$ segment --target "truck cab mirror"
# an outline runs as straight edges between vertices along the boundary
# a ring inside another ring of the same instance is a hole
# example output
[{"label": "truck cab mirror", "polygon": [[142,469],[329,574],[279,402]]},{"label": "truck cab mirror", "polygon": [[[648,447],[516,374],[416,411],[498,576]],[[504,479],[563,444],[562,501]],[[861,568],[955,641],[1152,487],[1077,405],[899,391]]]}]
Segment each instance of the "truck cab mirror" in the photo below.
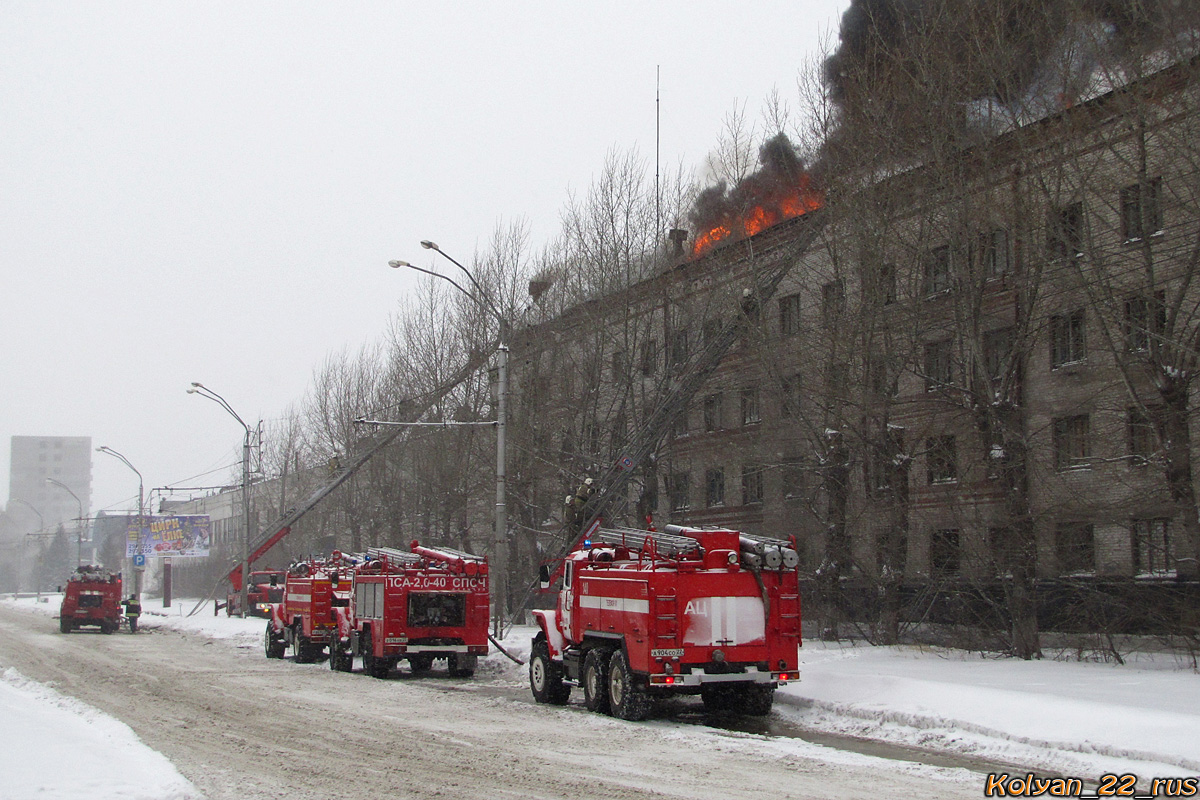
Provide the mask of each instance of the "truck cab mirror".
[{"label": "truck cab mirror", "polygon": [[544,564],[539,567],[539,579],[541,588],[545,590],[550,588],[551,580],[549,565]]},{"label": "truck cab mirror", "polygon": [[56,592],[61,593],[63,592],[63,588],[60,584],[56,589]]}]

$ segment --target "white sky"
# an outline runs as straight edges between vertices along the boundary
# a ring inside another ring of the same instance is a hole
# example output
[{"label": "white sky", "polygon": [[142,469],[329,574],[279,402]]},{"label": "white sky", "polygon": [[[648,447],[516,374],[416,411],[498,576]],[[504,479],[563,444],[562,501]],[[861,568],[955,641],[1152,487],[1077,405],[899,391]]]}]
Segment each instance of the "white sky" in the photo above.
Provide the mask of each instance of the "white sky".
[{"label": "white sky", "polygon": [[[726,2],[488,3],[143,2],[95,3],[4,0],[0,5],[0,488],[7,496],[10,435],[88,436],[125,454],[145,477],[147,491],[217,469],[194,484],[225,483],[240,455],[241,427],[214,403],[184,393],[197,380],[223,395],[247,422],[276,418],[306,391],[313,369],[331,352],[378,339],[415,275],[386,268],[389,258],[434,264],[417,243],[427,237],[464,262],[502,220],[527,217],[536,246],[553,237],[569,189],[585,190],[610,149],[636,146],[652,166],[655,146],[655,70],[661,64],[661,153],[664,166],[701,164],[735,103],[744,103],[751,120],[772,88],[794,100],[797,69],[835,29],[850,0],[759,1],[736,7]],[[93,510],[136,505],[136,477],[115,459],[94,453]]]}]

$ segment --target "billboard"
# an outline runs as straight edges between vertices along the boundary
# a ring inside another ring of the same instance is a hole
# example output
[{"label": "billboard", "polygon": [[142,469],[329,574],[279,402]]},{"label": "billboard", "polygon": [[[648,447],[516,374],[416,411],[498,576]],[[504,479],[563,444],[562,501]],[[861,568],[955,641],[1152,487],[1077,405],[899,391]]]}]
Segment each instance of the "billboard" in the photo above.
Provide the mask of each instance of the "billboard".
[{"label": "billboard", "polygon": [[130,517],[127,530],[126,557],[141,555],[149,558],[168,557],[186,558],[191,557],[208,557],[211,541],[210,520],[208,515],[190,515],[186,516],[156,516]]}]

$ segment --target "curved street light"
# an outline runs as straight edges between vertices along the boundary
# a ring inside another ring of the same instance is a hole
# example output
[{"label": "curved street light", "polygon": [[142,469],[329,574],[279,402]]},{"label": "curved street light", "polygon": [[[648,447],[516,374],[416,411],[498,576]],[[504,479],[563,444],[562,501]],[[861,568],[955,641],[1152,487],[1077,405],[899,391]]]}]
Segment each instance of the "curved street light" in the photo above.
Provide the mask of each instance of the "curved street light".
[{"label": "curved street light", "polygon": [[436,251],[465,273],[479,295],[473,294],[451,278],[441,273],[416,266],[406,261],[394,260],[388,263],[393,268],[408,268],[445,280],[473,301],[480,309],[494,318],[499,325],[500,338],[497,349],[497,408],[496,501],[492,560],[496,579],[493,584],[493,626],[496,639],[503,637],[507,606],[507,525],[506,502],[506,438],[509,349],[505,343],[510,327],[508,322],[489,300],[483,288],[468,269],[445,252],[434,241],[422,240],[421,247]]},{"label": "curved street light", "polygon": [[[139,543],[144,523],[144,482],[142,474],[124,455],[106,446],[98,446],[95,451],[105,453],[118,459],[136,474],[139,479],[138,506],[138,531]],[[139,601],[141,595],[140,574],[135,568],[134,573],[134,589]]]},{"label": "curved street light", "polygon": [[186,390],[188,394],[196,394],[217,403],[237,421],[244,429],[242,468],[242,489],[243,523],[244,530],[242,539],[241,584],[239,592],[240,616],[245,617],[248,610],[249,552],[251,507],[249,493],[250,479],[250,453],[252,429],[236,412],[222,396],[198,382],[192,382],[191,387]]},{"label": "curved street light", "polygon": [[78,496],[65,484],[53,478],[47,477],[45,482],[55,485],[64,490],[76,500],[79,509],[77,533],[77,567],[82,563],[82,538],[85,521],[83,510],[82,502]]}]

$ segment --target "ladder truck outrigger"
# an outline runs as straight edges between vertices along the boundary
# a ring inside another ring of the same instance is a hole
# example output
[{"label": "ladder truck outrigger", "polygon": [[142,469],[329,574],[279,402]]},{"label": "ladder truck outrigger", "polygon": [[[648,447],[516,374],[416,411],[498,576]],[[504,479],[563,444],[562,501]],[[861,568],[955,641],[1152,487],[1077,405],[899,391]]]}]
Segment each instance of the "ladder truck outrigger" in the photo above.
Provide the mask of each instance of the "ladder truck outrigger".
[{"label": "ladder truck outrigger", "polygon": [[[591,495],[550,546],[559,548],[553,572],[546,565],[519,607],[526,608],[540,585],[543,593],[560,578],[564,581],[555,611],[535,611],[540,629],[532,644],[529,673],[532,692],[539,702],[564,704],[573,685],[583,685],[587,706],[631,720],[644,718],[654,695],[699,689],[707,705],[762,715],[770,710],[775,683],[796,678],[800,627],[796,542],[765,539],[734,531],[681,528],[661,534],[600,527],[612,507],[624,501],[627,486],[717,367],[728,350],[825,227],[827,215],[815,209],[787,224],[795,227],[789,238],[761,248],[749,239],[728,247],[742,246],[753,263],[750,286],[744,288],[739,313],[727,320],[687,363],[620,454],[593,485]],[[708,661],[697,663],[697,645],[645,647],[651,632],[664,643],[681,635],[685,619],[668,584],[688,587],[703,572],[734,593],[704,595],[732,608],[751,609],[744,582],[755,583],[761,597],[764,633],[772,630],[773,613],[778,636],[794,644],[768,643],[766,660],[738,663],[731,674],[750,675],[733,681],[718,679],[728,654],[715,639],[707,644]],[[652,599],[674,609],[675,631],[663,628],[654,610],[635,616]],[[725,578],[715,578],[719,555],[727,559]],[[732,690],[721,683],[770,688]],[[767,553],[773,563],[778,553],[780,567],[767,567]],[[772,585],[780,598],[772,609]],[[610,564],[597,569],[598,558]],[[793,647],[790,657],[779,648]]]}]

